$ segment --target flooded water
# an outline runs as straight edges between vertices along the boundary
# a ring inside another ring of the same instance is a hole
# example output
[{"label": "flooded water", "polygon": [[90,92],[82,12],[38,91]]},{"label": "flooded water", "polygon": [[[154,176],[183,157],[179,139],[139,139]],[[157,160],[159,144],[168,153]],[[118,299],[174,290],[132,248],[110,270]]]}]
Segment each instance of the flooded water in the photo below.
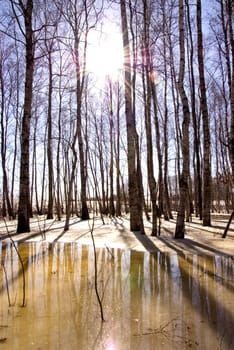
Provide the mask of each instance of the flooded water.
[{"label": "flooded water", "polygon": [[125,250],[103,248],[97,250],[97,284],[103,306],[105,322],[101,322],[100,311],[95,292],[94,269],[94,255],[93,248],[74,244],[57,243],[53,245],[41,241],[41,243],[20,244],[19,250],[25,266],[25,284],[26,306],[22,308],[23,276],[19,259],[14,249],[10,244],[0,250],[0,255],[2,263],[0,271],[0,348],[21,350],[36,349],[87,349],[107,350],[196,349],[229,350],[234,349],[234,267],[232,258],[217,256],[213,257],[165,255],[160,253],[154,254]]}]

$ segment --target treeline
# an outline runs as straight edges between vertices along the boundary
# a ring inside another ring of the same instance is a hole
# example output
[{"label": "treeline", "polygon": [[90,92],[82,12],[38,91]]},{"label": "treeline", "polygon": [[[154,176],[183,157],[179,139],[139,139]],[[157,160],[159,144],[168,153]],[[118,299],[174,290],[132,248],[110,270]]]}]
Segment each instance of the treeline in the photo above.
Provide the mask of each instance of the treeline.
[{"label": "treeline", "polygon": [[[130,228],[144,233],[143,212],[148,217],[151,212],[153,236],[158,234],[158,219],[161,215],[167,220],[173,217],[173,211],[177,210],[176,238],[184,237],[184,223],[193,213],[202,220],[203,225],[211,225],[211,210],[233,211],[234,198],[233,186],[234,160],[234,6],[232,0],[140,0],[121,0],[116,2],[91,0],[1,0],[0,19],[0,86],[1,150],[1,217],[18,218],[17,232],[30,232],[30,218],[34,213],[47,215],[48,219],[66,217],[64,230],[68,230],[70,216],[75,213],[84,220],[88,219],[92,209],[106,215],[119,216],[126,212],[130,212]],[[91,32],[101,30],[104,22],[107,27],[110,12],[119,26],[123,43],[124,63],[118,79],[108,76],[101,87],[95,75],[88,72],[87,61]]]}]

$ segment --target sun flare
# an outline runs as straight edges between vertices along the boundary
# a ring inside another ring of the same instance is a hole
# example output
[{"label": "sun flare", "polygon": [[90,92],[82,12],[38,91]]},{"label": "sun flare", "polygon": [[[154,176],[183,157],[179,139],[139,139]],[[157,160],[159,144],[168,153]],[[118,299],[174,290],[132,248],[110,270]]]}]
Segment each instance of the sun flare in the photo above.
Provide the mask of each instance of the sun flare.
[{"label": "sun flare", "polygon": [[113,35],[108,39],[102,41],[100,40],[95,43],[95,41],[92,42],[89,47],[87,57],[87,71],[95,76],[99,79],[105,79],[107,76],[113,79],[117,79],[123,68],[123,49],[121,45],[121,40],[120,36]]}]

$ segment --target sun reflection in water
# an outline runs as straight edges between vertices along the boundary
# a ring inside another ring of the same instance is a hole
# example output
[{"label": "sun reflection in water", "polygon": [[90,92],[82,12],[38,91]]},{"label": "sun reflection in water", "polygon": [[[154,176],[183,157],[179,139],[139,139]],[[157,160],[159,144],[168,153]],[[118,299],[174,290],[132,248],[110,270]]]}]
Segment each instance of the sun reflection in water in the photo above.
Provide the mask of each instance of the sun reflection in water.
[{"label": "sun reflection in water", "polygon": [[94,274],[93,263],[93,248],[89,246],[80,246],[76,244],[55,243],[52,249],[40,243],[31,243],[19,245],[20,252],[27,263],[26,282],[27,308],[19,308],[22,292],[22,279],[19,261],[10,244],[0,251],[0,259],[4,264],[8,278],[9,296],[11,302],[17,301],[9,310],[7,291],[7,284],[2,263],[0,267],[0,339],[1,349],[31,350],[33,344],[36,349],[53,349],[58,346],[63,349],[127,350],[125,349],[150,350],[156,349],[165,350],[172,349],[177,350],[192,348],[234,350],[234,307],[233,294],[234,286],[233,259],[221,256],[213,257],[154,254],[131,251],[97,249],[98,275],[98,286],[102,292],[104,312],[106,322],[97,327],[95,320],[100,318],[93,283]]},{"label": "sun reflection in water", "polygon": [[111,337],[109,338],[108,339],[106,343],[105,350],[115,350],[117,349],[114,342],[112,338]]}]

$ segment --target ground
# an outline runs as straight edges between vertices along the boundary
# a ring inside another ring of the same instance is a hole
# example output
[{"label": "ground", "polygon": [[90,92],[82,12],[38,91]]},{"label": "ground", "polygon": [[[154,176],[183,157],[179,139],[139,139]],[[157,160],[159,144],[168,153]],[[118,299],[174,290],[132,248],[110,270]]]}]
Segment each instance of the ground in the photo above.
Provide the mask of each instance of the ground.
[{"label": "ground", "polygon": [[23,234],[16,234],[16,221],[7,221],[7,229],[5,221],[0,221],[0,241],[5,242],[10,241],[9,234],[16,241],[21,242],[45,240],[49,242],[74,242],[87,245],[92,243],[90,231],[93,230],[93,232],[96,246],[111,248],[116,247],[126,249],[126,248],[141,251],[169,253],[188,254],[234,256],[234,222],[231,223],[226,239],[221,238],[229,218],[228,214],[212,214],[212,227],[204,227],[197,218],[192,218],[192,222],[186,223],[186,230],[185,239],[175,240],[174,236],[176,220],[165,221],[161,218],[160,229],[160,234],[156,237],[151,237],[151,223],[146,221],[145,224],[146,235],[129,231],[129,220],[126,218],[104,218],[104,222],[99,218],[95,218],[88,221],[82,221],[77,218],[71,218],[69,231],[63,232],[64,221],[46,220],[42,217],[38,218],[34,218],[31,222],[31,232]]}]

